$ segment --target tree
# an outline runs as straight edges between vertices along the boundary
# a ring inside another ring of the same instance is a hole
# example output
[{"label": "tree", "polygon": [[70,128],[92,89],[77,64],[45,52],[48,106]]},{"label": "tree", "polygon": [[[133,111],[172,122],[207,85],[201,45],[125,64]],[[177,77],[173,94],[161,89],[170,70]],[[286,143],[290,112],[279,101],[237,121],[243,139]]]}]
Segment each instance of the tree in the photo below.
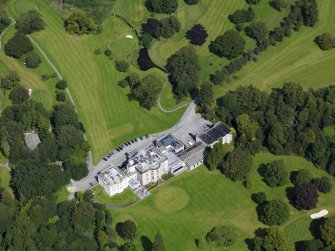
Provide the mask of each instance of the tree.
[{"label": "tree", "polygon": [[129,67],[129,63],[124,60],[117,60],[116,63],[116,69],[120,72],[125,72],[127,71]]},{"label": "tree", "polygon": [[308,169],[301,169],[299,170],[291,173],[291,182],[295,185],[297,185],[309,183],[312,181],[313,177],[311,173]]},{"label": "tree", "polygon": [[62,103],[64,104],[59,104],[54,107],[54,111],[52,115],[51,120],[53,126],[56,131],[59,132],[60,128],[63,126],[68,125],[72,125],[76,128],[79,128],[79,123],[78,116],[74,109],[72,105],[67,103]]},{"label": "tree", "polygon": [[6,55],[11,56],[9,57],[20,58],[25,54],[33,50],[33,47],[29,39],[24,35],[20,33],[16,33],[11,39],[9,39],[5,46],[5,51]]},{"label": "tree", "polygon": [[215,227],[209,232],[207,233],[206,238],[206,239],[208,243],[215,246],[216,247],[227,247],[231,246],[235,243],[236,239],[236,234],[235,230],[232,227],[224,225],[223,226],[219,226]]},{"label": "tree", "polygon": [[204,82],[206,83],[202,84],[200,89],[199,96],[200,96],[199,101],[197,105],[198,111],[203,114],[207,118],[213,118],[214,116],[214,105],[215,107],[214,99],[214,95],[213,84],[209,82]]},{"label": "tree", "polygon": [[16,29],[17,29],[19,33],[25,34],[29,34],[43,30],[45,26],[45,24],[41,17],[40,13],[34,10],[30,10],[26,13],[22,14],[16,24]]},{"label": "tree", "polygon": [[177,18],[174,16],[170,16],[170,17],[163,19],[159,21],[159,34],[164,38],[171,38],[175,33],[179,32],[181,25]]},{"label": "tree", "polygon": [[104,52],[105,56],[110,57],[112,55],[112,51],[110,49],[106,49]]},{"label": "tree", "polygon": [[80,35],[87,34],[94,32],[97,28],[95,23],[91,17],[83,11],[79,10],[75,10],[77,11],[72,12],[68,18],[66,19],[64,23],[65,29],[68,33],[73,35],[74,34]]},{"label": "tree", "polygon": [[141,37],[141,43],[143,47],[149,49],[151,46],[153,40],[153,36],[152,38],[151,34],[145,32]]},{"label": "tree", "polygon": [[280,11],[284,8],[286,7],[286,1],[284,0],[272,0],[271,2],[270,0],[270,5],[277,10]]},{"label": "tree", "polygon": [[225,57],[229,59],[229,60],[235,58],[240,55],[243,51],[245,47],[245,42],[237,31],[231,30],[227,30],[223,35],[219,36],[213,41],[210,43],[209,48],[210,51],[220,57]]},{"label": "tree", "polygon": [[145,3],[145,5],[150,12],[161,13],[170,14],[174,13],[177,9],[178,5],[178,1],[176,0],[146,0]]},{"label": "tree", "polygon": [[[143,23],[142,26],[142,30],[143,36],[146,34],[149,34],[152,38],[151,37],[151,41],[153,37],[157,39],[161,37],[160,22],[159,20],[151,18],[148,18],[146,23]],[[145,35],[147,36],[149,35]]]},{"label": "tree", "polygon": [[60,90],[63,90],[67,88],[68,87],[67,82],[63,79],[59,81],[56,83],[56,88]]},{"label": "tree", "polygon": [[208,34],[204,26],[200,24],[195,24],[191,29],[186,32],[186,37],[192,44],[200,46],[204,44],[205,43],[207,38],[208,38]]},{"label": "tree", "polygon": [[126,240],[130,241],[134,240],[137,229],[136,225],[133,221],[129,220],[128,220],[124,222],[119,222],[116,226],[116,230],[120,236],[122,238]]},{"label": "tree", "polygon": [[293,200],[292,200],[294,207],[295,207],[299,210],[309,210],[315,208],[316,208],[318,200],[318,195],[316,187],[312,184],[310,183],[306,183],[308,184],[301,184],[294,187],[293,192]]},{"label": "tree", "polygon": [[250,5],[255,5],[259,3],[261,1],[259,0],[246,0],[246,2]]},{"label": "tree", "polygon": [[138,100],[141,105],[142,106],[149,110],[154,106],[157,102],[158,97],[161,91],[163,86],[158,78],[152,75],[148,75],[140,82],[141,83],[132,87],[131,92],[132,96],[137,100]]},{"label": "tree", "polygon": [[318,239],[314,240],[315,239],[311,240],[303,241],[297,243],[296,246],[296,250],[299,251],[315,251],[324,250],[324,245],[322,241]]},{"label": "tree", "polygon": [[240,114],[236,119],[237,130],[240,134],[244,135],[248,138],[253,139],[256,137],[256,133],[259,128],[259,126],[257,122],[251,119],[250,118],[248,114]]},{"label": "tree", "polygon": [[27,67],[30,68],[37,68],[41,62],[42,62],[40,57],[38,57],[40,56],[36,54],[32,54],[28,57],[27,58],[25,62]]},{"label": "tree", "polygon": [[220,165],[220,168],[224,175],[225,175],[230,179],[234,181],[240,180],[244,180],[247,176],[251,168],[252,162],[251,156],[249,152],[249,151],[246,150],[242,148],[237,148],[231,152],[229,152],[226,156],[224,160]]},{"label": "tree", "polygon": [[10,96],[10,98],[14,104],[19,104],[25,101],[29,98],[29,94],[27,89],[23,86],[21,85],[17,85],[11,92],[9,98]]},{"label": "tree", "polygon": [[335,48],[335,36],[327,32],[323,33],[320,36],[316,37],[315,42],[320,48],[320,49],[325,50],[329,50],[333,48]]},{"label": "tree", "polygon": [[56,95],[56,100],[61,102],[65,102],[66,96],[64,92],[58,92]]},{"label": "tree", "polygon": [[197,238],[196,241],[196,245],[198,249],[205,249],[205,245],[206,247],[204,239],[201,237],[199,238]]},{"label": "tree", "polygon": [[198,0],[185,0],[185,3],[189,5],[193,5],[198,3],[200,1]]},{"label": "tree", "polygon": [[248,22],[251,22],[254,18],[255,15],[253,10],[250,6],[248,9],[244,10],[237,10],[232,14],[228,17],[231,22],[237,25]]},{"label": "tree", "polygon": [[219,143],[217,145],[216,143],[212,149],[211,148],[205,162],[209,170],[212,171],[218,168],[220,163],[223,161],[226,151],[223,144]]},{"label": "tree", "polygon": [[251,241],[250,249],[253,251],[272,250],[280,251],[284,251],[288,250],[288,245],[286,237],[279,228],[275,227],[270,227],[272,228],[261,229],[262,235],[254,237]]},{"label": "tree", "polygon": [[164,251],[166,250],[164,244],[162,236],[160,233],[158,233],[155,235],[155,239],[154,239],[152,251]]},{"label": "tree", "polygon": [[265,23],[261,22],[255,22],[253,23],[245,29],[247,35],[252,38],[256,40],[258,44],[259,44],[264,41],[268,37],[269,33],[268,29]]},{"label": "tree", "polygon": [[200,69],[198,57],[194,48],[190,47],[183,47],[177,52],[173,55],[167,60],[166,70],[170,73],[170,80],[173,85],[173,90],[178,99],[181,99],[187,96],[191,93],[195,91],[197,84],[199,80],[199,71]]},{"label": "tree", "polygon": [[263,176],[266,183],[268,185],[271,187],[276,187],[281,186],[287,183],[288,181],[288,172],[285,167],[284,162],[281,160],[276,160],[272,162],[265,165],[264,170],[262,173],[262,177]]},{"label": "tree", "polygon": [[259,205],[260,205],[267,201],[266,196],[264,192],[257,192],[259,193],[255,193],[251,195],[252,200]]},{"label": "tree", "polygon": [[333,217],[329,218],[326,218],[322,223],[319,228],[321,239],[328,247],[335,248],[335,218]]},{"label": "tree", "polygon": [[327,177],[322,177],[320,178],[316,178],[312,180],[312,184],[314,184],[318,190],[318,191],[323,193],[327,193],[331,192],[332,188],[332,184],[329,178]]},{"label": "tree", "polygon": [[260,205],[258,215],[259,216],[259,220],[265,224],[270,225],[280,225],[284,223],[288,220],[289,216],[289,209],[287,204],[282,200],[276,199],[277,200],[268,201]]},{"label": "tree", "polygon": [[19,83],[20,85],[20,78],[17,72],[11,72],[1,78],[1,88],[3,88],[5,90],[10,90],[17,86]]}]

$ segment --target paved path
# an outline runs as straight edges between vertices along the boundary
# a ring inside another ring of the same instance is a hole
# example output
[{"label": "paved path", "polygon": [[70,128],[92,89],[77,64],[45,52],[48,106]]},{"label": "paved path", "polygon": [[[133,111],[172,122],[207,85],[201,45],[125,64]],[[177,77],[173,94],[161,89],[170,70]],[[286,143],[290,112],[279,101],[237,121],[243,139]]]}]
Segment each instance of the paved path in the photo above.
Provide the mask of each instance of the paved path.
[{"label": "paved path", "polygon": [[11,17],[8,18],[11,20],[11,24],[0,34],[0,50],[2,48],[2,44],[1,41],[2,37],[12,26],[16,24],[16,21]]},{"label": "paved path", "polygon": [[138,197],[137,199],[136,199],[133,201],[124,205],[107,205],[104,203],[94,200],[94,202],[99,203],[97,204],[102,204],[106,206],[106,208],[112,208],[110,209],[116,208],[120,209],[121,208],[126,208],[134,204],[140,200]]},{"label": "paved path", "polygon": [[161,96],[167,83],[169,82],[167,81],[165,81],[164,85],[161,92],[160,92],[157,103],[158,103],[159,108],[162,112],[167,113],[171,113],[181,109],[190,105],[192,102],[187,103],[179,106],[175,108],[168,110],[164,108],[163,107],[161,104]]}]

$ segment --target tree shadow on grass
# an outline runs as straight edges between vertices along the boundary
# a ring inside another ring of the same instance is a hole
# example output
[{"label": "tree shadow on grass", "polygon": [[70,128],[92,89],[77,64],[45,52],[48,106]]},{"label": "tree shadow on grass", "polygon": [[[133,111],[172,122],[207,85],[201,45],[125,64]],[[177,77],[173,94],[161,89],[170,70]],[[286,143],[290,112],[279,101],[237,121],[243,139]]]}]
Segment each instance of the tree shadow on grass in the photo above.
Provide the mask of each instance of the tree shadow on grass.
[{"label": "tree shadow on grass", "polygon": [[323,224],[325,219],[323,218],[319,218],[321,219],[316,219],[312,220],[311,224],[310,225],[309,229],[311,233],[315,239],[321,239],[321,237],[320,230],[319,230],[321,225]]},{"label": "tree shadow on grass", "polygon": [[149,238],[145,236],[141,236],[141,240],[142,246],[144,251],[151,251],[153,247],[153,244]]},{"label": "tree shadow on grass", "polygon": [[294,193],[294,187],[287,187],[285,191],[286,193],[286,195],[288,199],[290,204],[293,205]]}]

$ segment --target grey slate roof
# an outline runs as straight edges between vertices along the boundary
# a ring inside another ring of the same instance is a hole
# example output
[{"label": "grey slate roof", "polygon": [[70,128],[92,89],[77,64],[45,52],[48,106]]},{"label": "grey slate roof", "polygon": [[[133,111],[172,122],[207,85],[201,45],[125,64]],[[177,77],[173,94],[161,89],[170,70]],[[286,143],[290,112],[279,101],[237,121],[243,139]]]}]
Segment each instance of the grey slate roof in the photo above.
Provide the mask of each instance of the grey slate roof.
[{"label": "grey slate roof", "polygon": [[215,124],[215,125],[204,132],[198,135],[198,136],[205,144],[210,145],[212,144],[221,138],[230,133],[230,129],[224,124],[221,122],[219,122]]},{"label": "grey slate roof", "polygon": [[165,148],[171,146],[175,149],[178,149],[182,147],[183,146],[181,142],[177,140],[177,139],[170,134],[157,141],[161,144],[161,145],[165,147]]},{"label": "grey slate roof", "polygon": [[30,151],[31,149],[31,151],[37,148],[37,147],[41,142],[39,137],[37,133],[31,132],[33,133],[26,133],[24,139],[27,146]]},{"label": "grey slate roof", "polygon": [[199,161],[204,159],[205,157],[206,146],[202,143],[201,142],[197,142],[192,146],[188,148],[179,154],[178,156],[182,161],[189,162],[199,162]]}]

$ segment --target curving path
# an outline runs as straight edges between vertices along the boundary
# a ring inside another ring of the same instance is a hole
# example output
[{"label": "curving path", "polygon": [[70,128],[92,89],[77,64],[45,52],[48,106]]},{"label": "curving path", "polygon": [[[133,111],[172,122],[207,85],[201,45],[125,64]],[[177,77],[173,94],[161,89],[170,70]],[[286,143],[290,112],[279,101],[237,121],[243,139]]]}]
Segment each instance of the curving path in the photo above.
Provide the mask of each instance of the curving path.
[{"label": "curving path", "polygon": [[2,37],[12,26],[16,24],[16,20],[11,17],[8,18],[11,20],[11,24],[0,34],[0,50],[2,47],[2,42],[1,44]]},{"label": "curving path", "polygon": [[164,85],[161,92],[160,92],[157,102],[160,110],[165,113],[171,113],[179,110],[190,105],[193,101],[187,103],[179,106],[175,108],[168,110],[165,109],[161,104],[161,96],[168,81],[165,81]]}]

